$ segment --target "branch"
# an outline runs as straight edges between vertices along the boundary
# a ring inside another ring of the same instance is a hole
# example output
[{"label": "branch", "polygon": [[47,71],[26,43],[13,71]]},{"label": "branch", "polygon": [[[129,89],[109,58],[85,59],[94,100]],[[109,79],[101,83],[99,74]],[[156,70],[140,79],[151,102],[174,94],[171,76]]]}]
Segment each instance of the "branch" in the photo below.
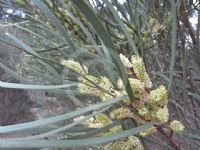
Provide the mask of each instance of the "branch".
[{"label": "branch", "polygon": [[181,150],[179,145],[177,145],[177,142],[176,144],[174,140],[173,142],[172,136],[167,134],[160,126],[156,125],[155,126],[159,132],[163,134],[171,144],[172,147],[176,150]]}]

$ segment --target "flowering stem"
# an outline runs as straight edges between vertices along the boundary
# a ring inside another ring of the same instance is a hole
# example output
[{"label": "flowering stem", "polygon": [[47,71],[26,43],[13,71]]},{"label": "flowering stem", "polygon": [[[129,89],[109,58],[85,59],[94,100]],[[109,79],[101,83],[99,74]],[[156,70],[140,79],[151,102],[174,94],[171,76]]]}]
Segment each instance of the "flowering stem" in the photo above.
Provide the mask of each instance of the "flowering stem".
[{"label": "flowering stem", "polygon": [[158,131],[164,135],[169,141],[174,149],[179,150],[181,150],[178,144],[174,141],[173,142],[172,136],[168,135],[160,126],[155,125]]}]

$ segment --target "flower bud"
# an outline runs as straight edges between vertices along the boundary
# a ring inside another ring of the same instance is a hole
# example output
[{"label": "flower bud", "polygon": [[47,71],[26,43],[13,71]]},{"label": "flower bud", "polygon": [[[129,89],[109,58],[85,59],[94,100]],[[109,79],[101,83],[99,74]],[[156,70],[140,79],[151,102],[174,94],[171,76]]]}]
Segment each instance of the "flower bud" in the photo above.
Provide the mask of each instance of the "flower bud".
[{"label": "flower bud", "polygon": [[149,128],[146,130],[142,132],[141,131],[139,135],[143,137],[148,136],[156,132],[156,128],[154,126],[150,128]]}]

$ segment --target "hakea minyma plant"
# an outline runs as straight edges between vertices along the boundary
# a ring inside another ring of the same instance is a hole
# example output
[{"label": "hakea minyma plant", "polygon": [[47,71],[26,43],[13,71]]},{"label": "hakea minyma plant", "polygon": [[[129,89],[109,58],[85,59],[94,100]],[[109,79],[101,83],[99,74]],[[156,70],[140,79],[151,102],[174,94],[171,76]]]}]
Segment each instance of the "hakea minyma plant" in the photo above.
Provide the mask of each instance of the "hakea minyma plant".
[{"label": "hakea minyma plant", "polygon": [[[112,123],[112,119],[123,119],[130,118],[135,120],[138,124],[142,124],[146,121],[156,120],[158,124],[140,133],[139,136],[147,136],[159,131],[165,135],[168,139],[170,137],[159,125],[168,125],[169,129],[177,133],[183,131],[184,127],[182,123],[176,120],[169,122],[169,113],[167,105],[168,101],[167,91],[165,86],[161,85],[155,89],[152,88],[152,83],[147,72],[143,61],[141,57],[134,55],[131,57],[131,61],[127,58],[124,55],[120,54],[120,58],[126,68],[129,75],[128,79],[131,85],[134,95],[134,100],[124,99],[123,101],[124,105],[122,107],[112,110],[109,115],[104,114],[100,114],[82,123],[88,127],[99,128]],[[72,60],[62,60],[62,64],[76,72],[82,76],[79,78],[80,84],[79,82],[78,88],[81,93],[91,94],[99,97],[102,101],[106,101],[115,97],[121,96],[127,94],[123,84],[122,80],[118,78],[117,85],[117,89],[115,89],[113,85],[108,78],[104,76],[96,77],[88,73],[88,69],[83,64],[82,67],[79,63]],[[110,143],[104,146],[104,148],[111,149],[132,149],[133,147],[138,150],[143,149],[142,145],[137,137],[131,135],[130,137]],[[103,136],[119,132],[123,130],[121,126],[117,126],[112,128],[108,131],[101,134]],[[171,140],[173,146],[176,147],[178,146]],[[96,87],[95,84],[99,86],[100,87]]]}]

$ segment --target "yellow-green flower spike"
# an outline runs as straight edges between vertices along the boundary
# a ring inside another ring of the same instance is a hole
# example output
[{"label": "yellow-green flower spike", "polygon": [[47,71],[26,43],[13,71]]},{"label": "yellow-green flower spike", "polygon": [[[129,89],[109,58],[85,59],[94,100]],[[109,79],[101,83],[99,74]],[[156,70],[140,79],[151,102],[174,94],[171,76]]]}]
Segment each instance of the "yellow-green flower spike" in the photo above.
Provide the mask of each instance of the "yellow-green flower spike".
[{"label": "yellow-green flower spike", "polygon": [[133,117],[134,115],[133,111],[132,113],[130,109],[131,108],[125,107],[120,107],[122,108],[114,109],[115,110],[111,111],[110,116],[111,118],[116,119],[122,119],[130,117]]},{"label": "yellow-green flower spike", "polygon": [[144,116],[148,114],[149,112],[149,111],[146,107],[142,107],[142,108],[138,110],[138,113],[140,116]]},{"label": "yellow-green flower spike", "polygon": [[144,131],[139,133],[139,135],[143,137],[148,136],[156,132],[156,129],[153,125],[153,127],[149,128],[148,129]]},{"label": "yellow-green flower spike", "polygon": [[79,77],[79,81],[82,81],[78,84],[78,88],[80,92],[80,93],[91,94],[98,96],[102,95],[101,94],[101,91],[90,82],[84,78],[90,79],[89,80],[98,85],[100,81],[100,79],[94,76],[90,75],[85,75],[85,78],[81,77],[80,79]]},{"label": "yellow-green flower spike", "polygon": [[100,113],[102,114],[97,114],[99,115],[95,116],[96,121],[100,123],[104,126],[112,123],[112,121],[107,115]]},{"label": "yellow-green flower spike", "polygon": [[[98,84],[101,88],[105,90],[106,91],[101,91],[101,94],[98,96],[100,97],[102,101],[106,101],[112,99],[113,97],[114,96],[110,95],[111,94],[116,95],[115,94],[114,86],[113,85],[107,77],[103,76],[101,76],[100,79],[99,84]],[[107,93],[105,92],[109,92]],[[110,93],[109,95],[108,93],[109,93]]]},{"label": "yellow-green flower spike", "polygon": [[80,93],[89,94],[91,94],[97,96],[101,95],[101,92],[99,91],[100,90],[95,87],[92,87],[92,86],[81,83],[78,84],[78,89]]},{"label": "yellow-green flower spike", "polygon": [[175,121],[170,122],[170,128],[175,132],[182,132],[184,129],[184,125],[179,121],[177,120],[173,120]]},{"label": "yellow-green flower spike", "polygon": [[166,87],[165,89],[165,86],[161,85],[156,89],[151,91],[150,94],[150,101],[152,104],[153,105],[157,104],[162,105],[166,105],[168,101],[167,99],[168,99]]},{"label": "yellow-green flower spike", "polygon": [[[82,77],[79,78],[79,82],[80,80],[81,82],[78,86],[79,91],[82,93],[88,94],[92,94],[99,97],[102,101],[106,101],[112,99],[115,94],[120,94],[118,93],[114,90],[114,87],[108,78],[104,76],[101,76],[100,78],[90,75],[85,75],[84,78]],[[93,84],[95,84],[99,86],[99,87],[97,87]],[[101,87],[103,89],[100,89],[98,88]],[[85,79],[86,78],[88,79]],[[92,82],[94,83],[91,83]],[[103,91],[104,90],[106,91]],[[108,94],[109,93],[111,94]]]},{"label": "yellow-green flower spike", "polygon": [[168,122],[169,118],[168,108],[165,106],[163,108],[159,108],[157,112],[156,113],[156,117],[160,123],[164,123]]},{"label": "yellow-green flower spike", "polygon": [[[90,81],[92,81],[94,84],[99,84],[100,80],[99,78],[92,75],[86,75],[84,76],[85,78],[78,78],[81,79],[82,82],[85,83],[89,84],[89,85],[93,85],[94,86]],[[85,78],[87,78],[86,80]],[[87,79],[89,79],[87,80]],[[89,81],[88,81],[89,80]]]},{"label": "yellow-green flower spike", "polygon": [[142,119],[147,120],[151,120],[152,119],[151,112],[145,107],[143,107],[138,110],[138,114]]},{"label": "yellow-green flower spike", "polygon": [[144,149],[139,139],[140,138],[138,138],[134,136],[129,136],[128,139],[127,143],[129,143],[129,145],[133,145],[131,146],[135,148],[135,150],[143,150]]},{"label": "yellow-green flower spike", "polygon": [[87,67],[83,65],[81,67],[80,63],[77,62],[73,60],[66,60],[62,59],[60,62],[60,63],[70,69],[71,69],[76,72],[82,75],[86,75],[88,72],[88,68]]},{"label": "yellow-green flower spike", "polygon": [[110,92],[110,93],[114,91],[114,86],[113,85],[107,77],[103,76],[101,76],[100,79],[99,86],[101,87],[108,92]]},{"label": "yellow-green flower spike", "polygon": [[144,96],[145,92],[145,85],[141,80],[137,79],[129,78],[129,81],[132,89],[135,97],[140,99]]},{"label": "yellow-green flower spike", "polygon": [[120,79],[118,79],[117,82],[117,87],[121,90],[125,90],[123,83],[124,82]]},{"label": "yellow-green flower spike", "polygon": [[144,92],[145,90],[145,85],[142,81],[137,79],[129,78],[129,81],[131,85],[131,87],[134,93],[135,92]]},{"label": "yellow-green flower spike", "polygon": [[137,78],[142,81],[144,82],[146,87],[150,88],[152,87],[152,83],[149,77],[149,76],[146,71],[144,63],[141,57],[137,56],[138,55],[133,55],[131,58],[132,65],[134,72],[135,73]]},{"label": "yellow-green flower spike", "polygon": [[99,98],[103,101],[108,101],[113,98],[113,96],[104,92],[101,92],[99,96]]},{"label": "yellow-green flower spike", "polygon": [[144,149],[140,141],[137,137],[133,136],[131,136],[126,139],[124,139],[112,142],[103,146],[103,149],[112,150],[134,150],[132,149],[137,150],[142,150]]},{"label": "yellow-green flower spike", "polygon": [[[117,88],[120,90],[118,91],[115,90],[115,95],[118,96],[122,96],[127,94],[123,84],[123,81],[120,79],[118,79],[117,82]],[[131,102],[129,98],[125,99],[123,99],[123,102],[127,104],[131,104],[129,103]]]},{"label": "yellow-green flower spike", "polygon": [[121,60],[125,67],[130,68],[132,67],[132,65],[128,58],[126,57],[122,54],[119,55],[119,56]]},{"label": "yellow-green flower spike", "polygon": [[[112,120],[106,115],[101,113],[101,114],[96,115],[96,116],[91,118],[87,120],[82,122],[83,125],[93,128],[100,128],[112,123]],[[75,121],[77,121],[86,117],[82,116],[78,118],[77,117]]]},{"label": "yellow-green flower spike", "polygon": [[111,134],[118,133],[122,131],[122,129],[121,125],[117,125],[119,126],[116,126],[112,128],[109,130]]},{"label": "yellow-green flower spike", "polygon": [[[103,127],[103,125],[95,120],[94,117],[92,117],[80,123],[88,127],[95,128],[99,128]],[[85,116],[80,116],[76,118],[74,118],[74,121],[78,121],[85,118]]]}]

